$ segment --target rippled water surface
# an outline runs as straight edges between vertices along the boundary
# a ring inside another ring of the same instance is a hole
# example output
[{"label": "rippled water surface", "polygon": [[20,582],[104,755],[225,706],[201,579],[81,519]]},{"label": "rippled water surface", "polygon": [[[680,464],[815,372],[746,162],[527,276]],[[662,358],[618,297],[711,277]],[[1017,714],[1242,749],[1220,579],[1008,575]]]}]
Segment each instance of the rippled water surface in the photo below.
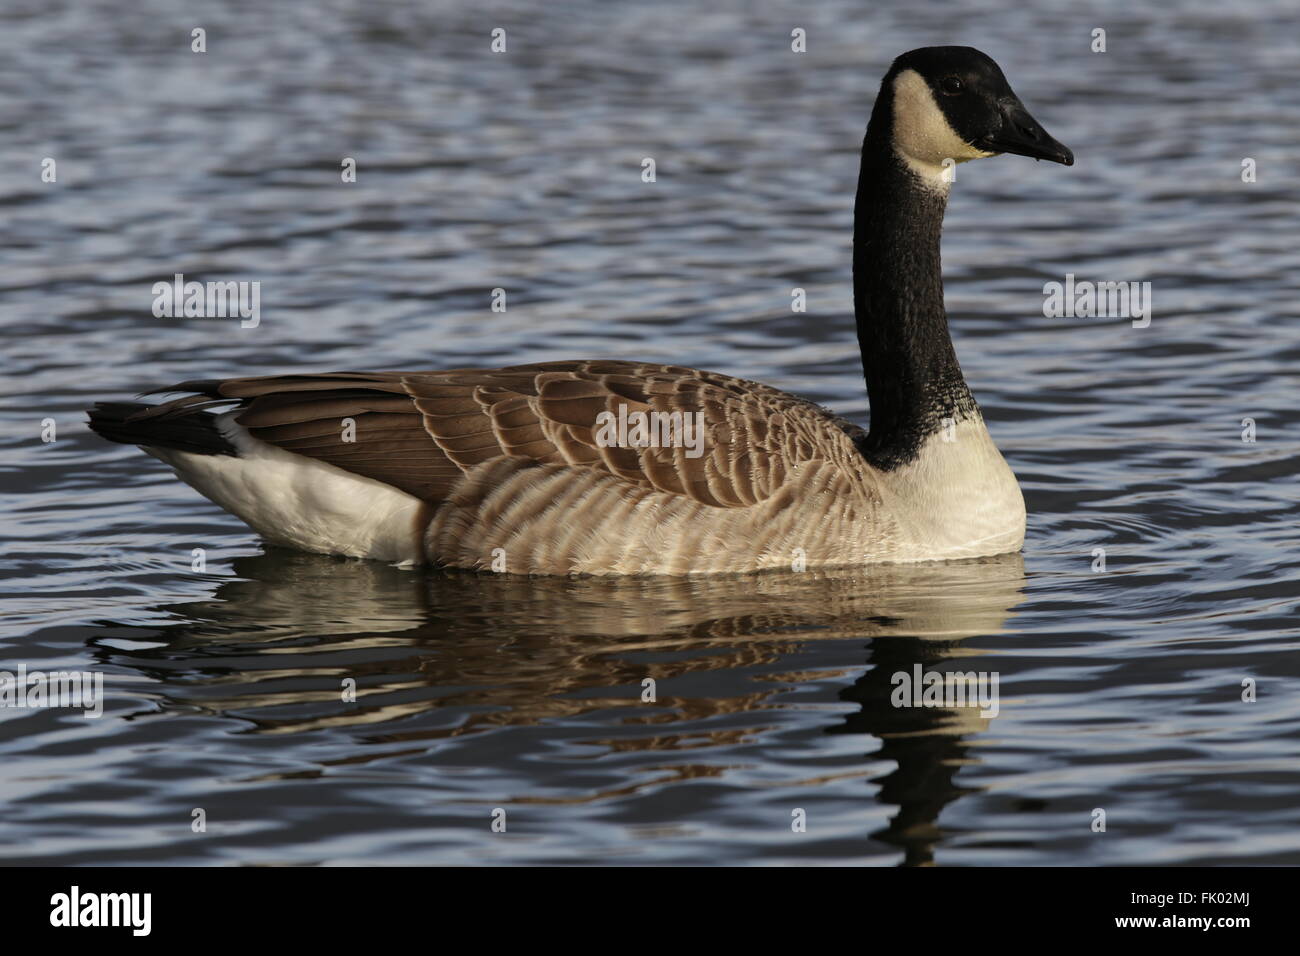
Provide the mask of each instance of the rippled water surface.
[{"label": "rippled water surface", "polygon": [[[450,3],[72,3],[12,0],[0,15],[0,269],[4,522],[2,666],[103,672],[106,714],[0,708],[0,860],[51,863],[652,863],[1079,864],[1300,863],[1300,673],[1297,566],[1298,183],[1300,35],[1294,3],[1040,4],[696,3]],[[959,167],[943,247],[949,309],[962,366],[1028,499],[1025,553],[985,562],[692,581],[555,581],[428,574],[273,550],[136,449],[98,441],[81,422],[85,405],[184,379],[295,369],[447,367],[597,356],[678,362],[763,380],[868,420],[852,324],[848,259],[857,150],[879,79],[896,53],[933,42],[977,45],[999,60],[1024,102],[1079,158],[1073,169],[1011,157]],[[173,275],[261,281],[262,322],[153,318],[151,283]],[[1153,321],[1044,318],[1043,284],[1065,277],[1152,282]],[[915,668],[999,674],[1000,712],[891,707],[892,674]],[[339,182],[343,156],[357,158],[358,182]],[[792,28],[808,30],[808,53],[789,52]],[[791,288],[807,289],[809,312],[790,312]],[[207,29],[208,53],[189,52],[193,27]],[[488,50],[496,26],[507,29],[507,54]],[[57,160],[57,183],[40,182],[42,158]],[[508,290],[508,311],[489,311],[494,287]],[[656,158],[658,182],[640,181],[645,156]],[[339,700],[343,679],[356,680],[357,702]],[[1106,29],[1107,52],[1091,52],[1093,29]]]}]

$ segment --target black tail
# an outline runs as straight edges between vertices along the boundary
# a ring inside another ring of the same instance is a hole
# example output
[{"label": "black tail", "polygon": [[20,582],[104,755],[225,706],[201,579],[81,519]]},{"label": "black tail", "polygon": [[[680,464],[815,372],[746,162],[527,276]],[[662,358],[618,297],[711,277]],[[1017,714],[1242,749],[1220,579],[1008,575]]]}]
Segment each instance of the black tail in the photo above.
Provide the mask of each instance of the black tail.
[{"label": "black tail", "polygon": [[108,440],[121,443],[172,449],[200,454],[237,456],[237,449],[218,431],[215,415],[201,409],[191,408],[175,409],[139,402],[100,402],[88,410],[90,430]]}]

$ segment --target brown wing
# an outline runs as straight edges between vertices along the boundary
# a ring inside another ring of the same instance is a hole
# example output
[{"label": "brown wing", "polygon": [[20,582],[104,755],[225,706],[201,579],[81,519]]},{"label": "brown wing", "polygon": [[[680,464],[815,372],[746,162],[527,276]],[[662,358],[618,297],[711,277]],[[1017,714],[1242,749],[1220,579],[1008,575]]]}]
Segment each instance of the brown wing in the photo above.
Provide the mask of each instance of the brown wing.
[{"label": "brown wing", "polygon": [[[237,399],[243,409],[236,419],[258,439],[394,486],[428,501],[443,500],[464,472],[494,459],[513,455],[541,463],[600,469],[629,482],[688,497],[715,507],[743,507],[775,494],[795,464],[823,460],[849,467],[859,460],[852,440],[862,431],[815,405],[760,384],[688,368],[614,361],[569,361],[486,370],[462,369],[426,372],[363,372],[276,376],[187,383],[174,388],[202,393],[167,404],[179,412]],[[621,405],[631,412],[703,413],[703,454],[692,458],[685,447],[619,447],[599,442],[601,411],[618,417]],[[344,418],[354,423],[354,441],[345,441]]]}]

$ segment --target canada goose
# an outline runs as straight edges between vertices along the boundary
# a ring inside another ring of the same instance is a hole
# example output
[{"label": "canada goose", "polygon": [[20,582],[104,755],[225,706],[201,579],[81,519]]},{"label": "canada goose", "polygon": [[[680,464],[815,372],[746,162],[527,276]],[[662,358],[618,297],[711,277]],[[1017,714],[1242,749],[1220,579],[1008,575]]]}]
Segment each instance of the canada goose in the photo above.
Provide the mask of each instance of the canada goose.
[{"label": "canada goose", "polygon": [[[393,561],[523,573],[684,574],[965,558],[1017,551],[1023,544],[1026,511],[1017,481],[993,443],[957,362],[946,321],[940,263],[940,236],[951,164],[1008,152],[1072,165],[1073,155],[1030,118],[993,59],[970,47],[930,47],[900,55],[884,78],[865,136],[856,198],[853,265],[856,321],[872,415],[869,433],[809,402],[762,384],[684,367],[614,361],[563,361],[505,368],[410,372],[348,372],[190,381],[155,391],[191,393],[163,404],[100,402],[90,412],[90,428],[108,440],[136,444],[172,466],[184,481],[249,524],[270,542],[304,550]],[[642,423],[634,437],[608,429],[614,420]],[[691,421],[702,425],[697,448],[685,447]],[[676,447],[663,447],[643,426],[668,423],[656,436]]]}]

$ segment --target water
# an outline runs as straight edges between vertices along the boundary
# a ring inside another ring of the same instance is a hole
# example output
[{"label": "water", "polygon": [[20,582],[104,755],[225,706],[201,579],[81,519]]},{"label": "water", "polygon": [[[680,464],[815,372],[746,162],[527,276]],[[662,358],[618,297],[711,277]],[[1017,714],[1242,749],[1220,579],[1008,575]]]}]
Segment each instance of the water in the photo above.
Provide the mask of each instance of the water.
[{"label": "water", "polygon": [[[1299,36],[1293,4],[1076,4],[1034,12],[1004,0],[880,10],[857,3],[563,4],[367,4],[104,4],[14,0],[0,26],[4,553],[2,666],[101,671],[109,700],[98,721],[66,710],[0,710],[0,859],[28,863],[509,863],[1219,864],[1300,862],[1296,389],[1300,355],[1296,237]],[[1079,157],[1073,169],[1011,157],[959,167],[943,248],[950,310],[961,363],[1030,506],[1025,553],[986,562],[706,581],[593,582],[440,576],[272,550],[137,450],[97,441],[80,422],[85,405],[178,380],[284,370],[489,365],[579,357],[641,358],[733,372],[809,396],[860,422],[868,415],[854,344],[848,267],[856,152],[879,78],[898,51],[956,41],[993,54],[1033,113]],[[173,275],[261,281],[263,321],[154,319],[150,285]],[[1043,284],[1065,277],[1152,282],[1153,322],[1043,317]],[[891,707],[892,674],[928,670],[997,672],[1000,712]],[[192,27],[208,29],[208,54],[188,52]],[[788,52],[792,27],[808,29],[808,54]],[[507,55],[488,52],[492,27],[507,28]],[[357,158],[358,183],[340,183],[342,157]],[[789,311],[794,286],[808,290],[808,314]],[[57,184],[39,181],[43,157],[57,159]],[[492,288],[507,289],[508,312],[489,311]],[[657,159],[658,182],[640,182],[645,156]],[[1107,53],[1089,51],[1095,27],[1107,29]],[[339,700],[345,677],[356,679],[359,702]],[[206,572],[191,571],[191,549],[206,549]],[[40,442],[44,418],[57,422],[58,441]],[[494,808],[507,811],[507,832],[490,831]],[[1257,182],[1241,181],[1243,158],[1257,161]]]}]

